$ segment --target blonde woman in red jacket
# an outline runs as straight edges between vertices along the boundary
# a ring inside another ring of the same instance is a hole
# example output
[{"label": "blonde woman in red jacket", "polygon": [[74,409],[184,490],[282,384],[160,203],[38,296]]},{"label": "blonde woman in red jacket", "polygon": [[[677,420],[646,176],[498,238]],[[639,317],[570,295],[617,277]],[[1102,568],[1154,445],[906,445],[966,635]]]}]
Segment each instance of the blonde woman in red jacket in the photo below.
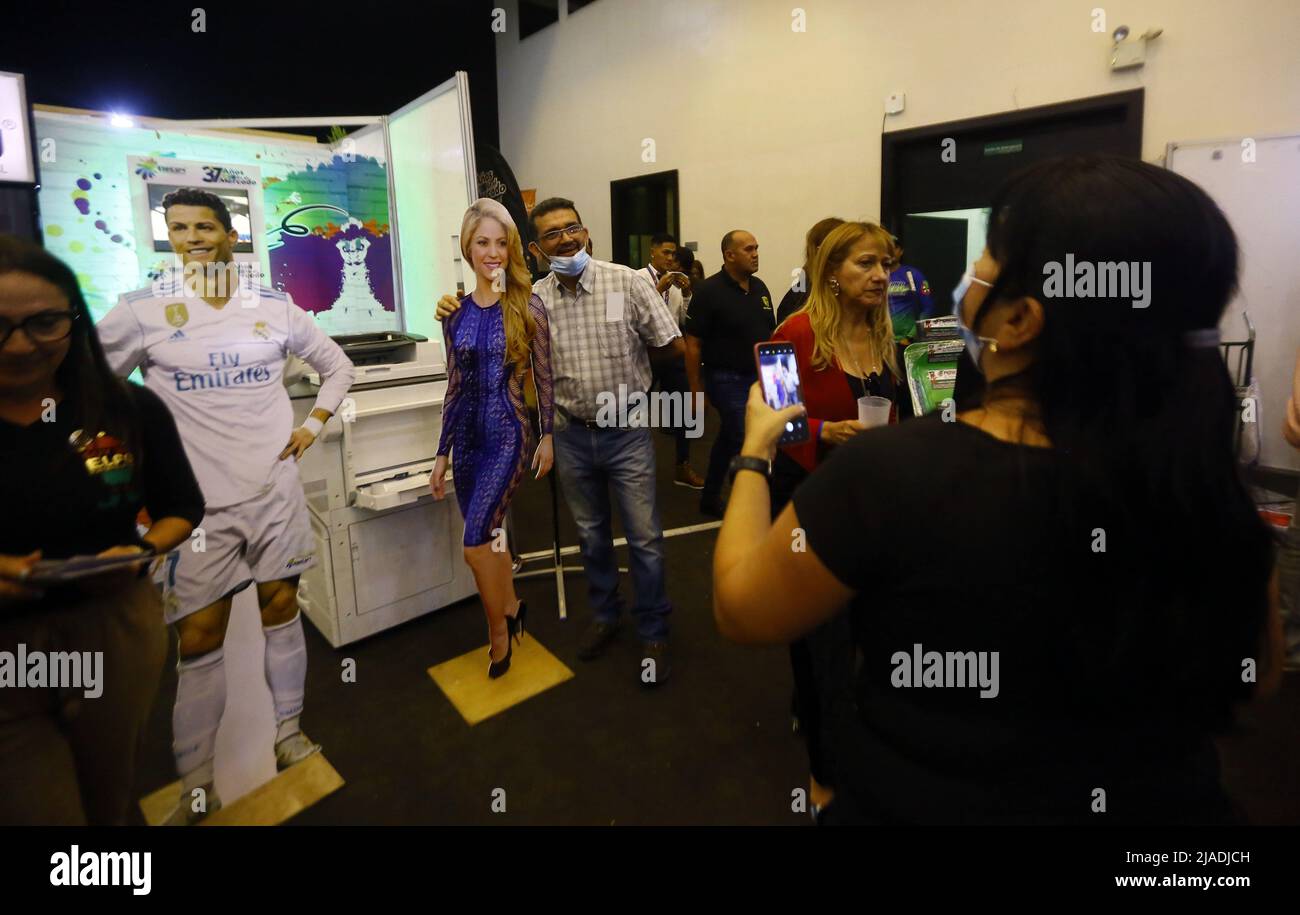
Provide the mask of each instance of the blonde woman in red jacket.
[{"label": "blonde woman in red jacket", "polygon": [[[857,399],[868,394],[886,397],[895,402],[890,421],[897,422],[898,399],[905,391],[897,361],[888,301],[889,274],[897,265],[897,248],[891,235],[879,225],[851,221],[832,230],[819,245],[808,266],[808,296],[803,306],[779,326],[771,339],[793,342],[810,430],[810,441],[781,449],[773,462],[771,486],[773,519],[782,511],[798,485],[834,447],[851,439],[865,428],[858,420]],[[790,646],[794,683],[793,714],[808,746],[810,765],[810,798],[814,816],[833,799],[833,764],[822,736],[837,711],[838,684],[852,684],[852,643],[844,615]]]},{"label": "blonde woman in red jacket", "polygon": [[904,392],[896,354],[888,304],[888,274],[897,264],[897,248],[890,233],[877,224],[849,221],[827,235],[810,262],[808,274],[809,293],[804,305],[777,328],[771,340],[794,343],[811,435],[808,443],[784,447],[778,454],[773,491],[773,511],[778,513],[803,477],[812,472],[829,449],[852,438],[864,428],[858,421],[857,399],[870,393],[896,401],[890,422],[897,422],[897,400]]}]

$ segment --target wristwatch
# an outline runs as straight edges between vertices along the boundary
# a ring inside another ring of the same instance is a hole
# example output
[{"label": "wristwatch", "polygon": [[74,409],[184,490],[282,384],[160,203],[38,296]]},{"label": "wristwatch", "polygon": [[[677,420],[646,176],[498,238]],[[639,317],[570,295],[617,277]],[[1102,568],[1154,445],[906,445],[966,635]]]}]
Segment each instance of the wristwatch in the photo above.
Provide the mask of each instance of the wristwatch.
[{"label": "wristwatch", "polygon": [[742,470],[749,470],[761,473],[770,483],[771,473],[771,462],[752,456],[738,455],[731,460],[728,471],[728,482],[732,481],[737,473]]}]

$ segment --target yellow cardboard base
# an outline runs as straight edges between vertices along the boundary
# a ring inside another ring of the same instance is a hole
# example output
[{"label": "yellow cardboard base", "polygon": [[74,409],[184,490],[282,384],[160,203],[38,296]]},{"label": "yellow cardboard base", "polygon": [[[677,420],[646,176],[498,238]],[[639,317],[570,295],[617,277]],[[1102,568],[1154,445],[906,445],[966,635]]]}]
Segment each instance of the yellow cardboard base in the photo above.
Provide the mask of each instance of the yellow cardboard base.
[{"label": "yellow cardboard base", "polygon": [[[211,814],[196,825],[222,825],[271,826],[280,824],[342,787],[345,781],[319,751],[300,763],[280,773],[274,778],[230,804]],[[152,826],[161,825],[171,815],[177,804],[182,783],[177,781],[140,800],[140,807],[148,824]]]},{"label": "yellow cardboard base", "polygon": [[430,668],[428,672],[469,725],[474,725],[572,678],[573,672],[530,635],[525,633],[523,640],[514,646],[510,670],[495,680],[488,679],[489,648],[485,645],[470,652]]}]

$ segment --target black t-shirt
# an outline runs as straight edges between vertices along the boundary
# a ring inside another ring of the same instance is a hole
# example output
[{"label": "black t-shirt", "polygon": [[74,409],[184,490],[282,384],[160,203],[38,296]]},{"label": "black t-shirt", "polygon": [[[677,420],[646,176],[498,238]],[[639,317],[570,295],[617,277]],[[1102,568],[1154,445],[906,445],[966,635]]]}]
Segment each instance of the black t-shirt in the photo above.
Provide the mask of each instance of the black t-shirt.
[{"label": "black t-shirt", "polygon": [[[1113,681],[1102,686],[1073,633],[1115,602],[1116,581],[1106,556],[1090,549],[1092,532],[1059,511],[1061,465],[1054,451],[1003,442],[960,421],[946,423],[936,415],[864,433],[836,450],[796,491],[792,500],[810,550],[856,594],[849,610],[858,655],[856,675],[840,680],[839,694],[824,698],[827,739],[834,745],[837,821],[879,822],[1114,822],[1167,818],[1217,821],[1228,816],[1228,802],[1219,784],[1216,754],[1207,728],[1165,720],[1136,694],[1130,708],[1114,700]],[[1104,789],[1108,817],[1093,813],[1097,788]],[[956,682],[959,669],[980,686],[924,685]],[[1169,581],[1178,571],[1152,572],[1155,581]]]},{"label": "black t-shirt", "polygon": [[[139,543],[135,519],[143,506],[151,518],[180,517],[197,526],[204,514],[204,499],[185,454],[172,416],[157,395],[138,385],[127,384],[138,413],[138,442],[128,451],[116,435],[98,430],[81,430],[77,408],[65,400],[55,408],[53,423],[39,420],[25,428],[0,419],[0,498],[3,502],[5,523],[0,528],[0,553],[24,556],[39,548],[47,559],[67,558],[74,555],[93,555],[114,546]],[[80,431],[77,446],[72,443],[73,434]]]},{"label": "black t-shirt", "polygon": [[[798,485],[810,474],[783,450],[779,448],[773,460],[770,481],[771,512],[774,521],[789,501]],[[881,374],[873,373],[866,379],[846,373],[844,378],[854,400],[869,395],[884,397],[892,401],[898,410],[900,420],[912,416],[910,409],[904,412],[906,393],[896,382],[892,373],[887,369]],[[825,455],[836,446],[822,444],[818,451]]]},{"label": "black t-shirt", "polygon": [[702,363],[706,368],[729,370],[753,375],[757,373],[754,355],[754,344],[769,341],[776,326],[773,303],[766,285],[756,276],[750,275],[748,293],[723,270],[696,285],[683,327],[684,333],[702,339]]}]

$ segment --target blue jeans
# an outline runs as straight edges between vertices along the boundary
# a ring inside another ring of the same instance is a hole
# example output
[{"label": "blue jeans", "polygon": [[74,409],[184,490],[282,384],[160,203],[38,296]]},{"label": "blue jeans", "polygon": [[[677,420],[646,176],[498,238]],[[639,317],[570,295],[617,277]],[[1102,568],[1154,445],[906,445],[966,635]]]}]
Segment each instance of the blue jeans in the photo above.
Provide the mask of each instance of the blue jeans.
[{"label": "blue jeans", "polygon": [[672,609],[666,594],[664,540],[656,500],[655,458],[650,429],[590,429],[569,422],[554,433],[555,470],[578,530],[590,602],[596,620],[612,624],[618,621],[624,605],[618,589],[618,565],[612,536],[611,487],[618,504],[629,546],[631,571],[636,599],[634,613],[641,641],[662,641],[668,637],[668,616]]},{"label": "blue jeans", "polygon": [[731,459],[739,453],[743,443],[746,407],[750,388],[758,379],[754,372],[744,373],[722,369],[705,369],[705,392],[721,418],[721,428],[712,448],[705,482],[701,498],[702,502],[719,500]]}]

